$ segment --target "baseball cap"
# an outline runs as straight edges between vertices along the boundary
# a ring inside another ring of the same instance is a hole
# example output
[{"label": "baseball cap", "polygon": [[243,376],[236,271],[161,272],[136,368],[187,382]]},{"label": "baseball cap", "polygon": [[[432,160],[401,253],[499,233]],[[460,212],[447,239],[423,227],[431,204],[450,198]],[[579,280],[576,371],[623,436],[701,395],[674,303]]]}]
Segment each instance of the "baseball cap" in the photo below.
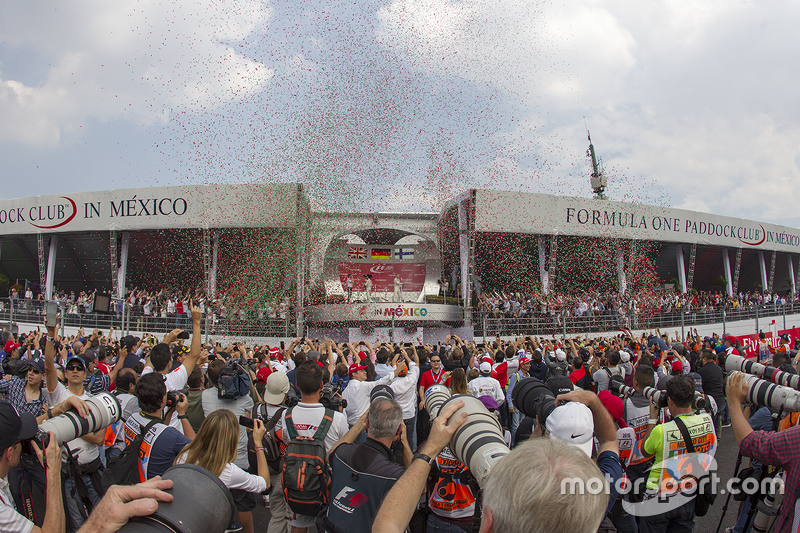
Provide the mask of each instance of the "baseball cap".
[{"label": "baseball cap", "polygon": [[127,335],[120,340],[121,344],[127,346],[125,347],[129,350],[138,343],[140,339],[131,335]]},{"label": "baseball cap", "polygon": [[494,360],[487,352],[486,355],[485,353],[481,359],[481,362],[487,362],[491,365],[494,361]]},{"label": "baseball cap", "polygon": [[70,354],[67,358],[66,362],[65,363],[65,369],[72,361],[80,363],[84,370],[86,369],[86,363],[84,360],[84,358],[79,355],[75,354]]},{"label": "baseball cap", "polygon": [[45,362],[43,358],[42,357],[38,357],[29,361],[30,367],[39,372],[44,372],[45,370]]},{"label": "baseball cap", "polygon": [[35,417],[32,414],[25,412],[20,413],[13,405],[6,401],[0,401],[0,450],[4,450],[13,445],[17,441],[32,439],[36,434],[38,427]]},{"label": "baseball cap", "polygon": [[607,390],[603,390],[598,395],[599,399],[611,416],[613,420],[617,423],[620,428],[624,428],[628,426],[624,418],[624,407],[622,399]]},{"label": "baseball cap", "polygon": [[272,372],[266,380],[266,386],[263,397],[266,402],[275,405],[277,405],[283,402],[284,398],[290,387],[288,377],[285,373],[277,372]]},{"label": "baseball cap", "polygon": [[671,368],[673,373],[674,372],[682,372],[683,368],[682,362],[680,361],[674,361]]},{"label": "baseball cap", "polygon": [[356,372],[360,370],[366,370],[368,366],[357,364],[359,363],[354,363],[350,365],[349,370],[349,375],[351,375]]},{"label": "baseball cap", "polygon": [[568,377],[564,376],[557,376],[548,380],[546,384],[547,386],[555,396],[568,393],[574,390],[574,385]]},{"label": "baseball cap", "polygon": [[566,361],[566,354],[562,349],[558,348],[555,353],[556,353],[556,357],[558,361]]},{"label": "baseball cap", "polygon": [[273,347],[269,349],[269,355],[271,359],[274,358],[280,358],[280,349],[277,347]]},{"label": "baseball cap", "polygon": [[550,438],[564,441],[582,450],[591,458],[592,450],[594,426],[591,410],[586,405],[575,402],[568,402],[555,408],[547,418],[545,425],[550,434]]},{"label": "baseball cap", "polygon": [[17,348],[21,346],[21,344],[17,343],[13,340],[10,340],[5,343],[4,349],[5,353],[9,354],[12,351]]},{"label": "baseball cap", "polygon": [[522,356],[519,360],[519,365],[520,367],[525,364],[531,362],[531,359],[526,356]]},{"label": "baseball cap", "polygon": [[628,363],[630,360],[631,355],[629,351],[625,350],[621,350],[619,353],[621,362]]},{"label": "baseball cap", "polygon": [[491,373],[492,369],[492,367],[491,363],[487,362],[482,362],[480,365],[480,372],[485,374],[486,373]]},{"label": "baseball cap", "polygon": [[256,373],[256,379],[258,382],[262,382],[266,383],[269,376],[272,373],[270,369],[266,367],[261,367]]}]

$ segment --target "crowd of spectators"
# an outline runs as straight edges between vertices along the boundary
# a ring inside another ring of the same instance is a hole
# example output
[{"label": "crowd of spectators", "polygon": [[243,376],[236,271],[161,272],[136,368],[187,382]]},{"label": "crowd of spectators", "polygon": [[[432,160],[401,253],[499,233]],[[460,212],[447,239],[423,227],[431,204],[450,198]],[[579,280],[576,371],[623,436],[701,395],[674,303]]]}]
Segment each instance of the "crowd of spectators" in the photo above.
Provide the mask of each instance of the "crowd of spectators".
[{"label": "crowd of spectators", "polygon": [[[521,518],[551,523],[536,510],[559,503],[574,511],[574,531],[593,531],[605,520],[621,531],[658,531],[651,520],[634,515],[614,489],[598,498],[568,500],[555,489],[565,474],[645,480],[650,495],[657,494],[665,473],[649,466],[667,458],[661,440],[676,423],[713,430],[705,436],[712,455],[723,427],[730,423],[724,387],[724,357],[743,351],[733,338],[652,331],[634,335],[630,330],[609,338],[524,336],[478,343],[451,335],[438,344],[347,342],[302,338],[277,345],[221,344],[200,339],[202,308],[191,299],[187,302],[191,335],[181,327],[139,338],[97,330],[61,337],[54,326],[15,336],[4,330],[1,347],[0,436],[0,474],[5,474],[0,491],[0,530],[5,531],[112,531],[127,519],[121,503],[149,493],[142,515],[169,497],[170,486],[159,479],[174,464],[194,464],[214,474],[231,492],[236,512],[230,530],[304,531],[315,525],[319,531],[463,530],[482,519],[485,530],[541,531]],[[435,385],[478,398],[498,426],[511,453],[497,464],[497,473],[514,469],[514,479],[526,478],[531,504],[520,509],[496,496],[510,491],[514,480],[498,474],[487,479],[495,491],[481,503],[481,492],[466,460],[450,448],[450,439],[465,417],[455,414],[459,401],[431,420],[426,409],[427,392]],[[31,438],[29,428],[72,409],[85,417],[90,397],[111,390],[121,404],[121,421],[59,447],[18,449],[19,442]],[[135,486],[109,489],[103,499],[102,471],[139,438],[147,444]],[[513,402],[515,388],[536,379],[556,397],[555,409],[543,420]],[[318,500],[299,500],[296,486],[308,478],[291,477],[297,457],[315,457],[313,448],[300,453],[294,447],[316,442],[320,465],[316,468]],[[654,405],[642,394],[646,387],[663,390],[671,402],[666,410]],[[693,525],[694,512],[683,506],[679,512],[662,512],[664,520]],[[787,343],[774,360],[790,369],[797,352]],[[264,505],[270,506],[270,524],[258,524],[253,511]],[[707,396],[707,409],[693,409],[694,390]],[[250,430],[239,424],[241,416],[255,419]],[[240,375],[246,385],[237,389],[231,375]],[[634,393],[617,395],[620,384]],[[41,466],[63,463],[63,469]]]}]

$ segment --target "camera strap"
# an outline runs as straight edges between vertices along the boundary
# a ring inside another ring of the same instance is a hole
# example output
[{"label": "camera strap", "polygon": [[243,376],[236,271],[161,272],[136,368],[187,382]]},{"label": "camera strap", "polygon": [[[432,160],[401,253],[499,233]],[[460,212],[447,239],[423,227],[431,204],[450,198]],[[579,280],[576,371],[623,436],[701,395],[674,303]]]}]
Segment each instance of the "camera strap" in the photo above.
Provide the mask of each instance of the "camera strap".
[{"label": "camera strap", "polygon": [[74,497],[77,494],[82,504],[77,506],[79,513],[86,520],[93,510],[93,505],[86,486],[80,471],[79,465],[68,445],[65,442],[63,445],[67,453],[67,468],[69,476],[73,481],[73,488],[70,494]]}]

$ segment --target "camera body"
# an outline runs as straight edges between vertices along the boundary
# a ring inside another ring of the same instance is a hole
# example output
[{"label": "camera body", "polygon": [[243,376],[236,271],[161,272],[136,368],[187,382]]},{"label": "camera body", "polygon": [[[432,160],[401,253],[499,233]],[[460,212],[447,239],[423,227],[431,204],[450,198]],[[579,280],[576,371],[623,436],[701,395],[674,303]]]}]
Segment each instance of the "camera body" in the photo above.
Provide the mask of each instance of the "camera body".
[{"label": "camera body", "polygon": [[166,407],[171,408],[175,406],[180,400],[179,391],[168,391],[167,396]]},{"label": "camera body", "polygon": [[347,401],[341,397],[341,388],[339,384],[333,384],[329,382],[323,386],[320,396],[320,402],[325,408],[335,410],[333,411],[338,411],[347,407]]}]

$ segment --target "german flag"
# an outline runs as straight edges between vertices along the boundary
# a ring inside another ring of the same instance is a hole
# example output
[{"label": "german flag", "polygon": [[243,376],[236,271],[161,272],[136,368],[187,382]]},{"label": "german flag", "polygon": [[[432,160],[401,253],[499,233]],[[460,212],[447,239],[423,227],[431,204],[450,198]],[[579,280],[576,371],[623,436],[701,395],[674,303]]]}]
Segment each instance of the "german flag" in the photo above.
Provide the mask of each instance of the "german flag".
[{"label": "german flag", "polygon": [[371,258],[381,260],[387,260],[391,259],[391,248],[371,248]]}]

